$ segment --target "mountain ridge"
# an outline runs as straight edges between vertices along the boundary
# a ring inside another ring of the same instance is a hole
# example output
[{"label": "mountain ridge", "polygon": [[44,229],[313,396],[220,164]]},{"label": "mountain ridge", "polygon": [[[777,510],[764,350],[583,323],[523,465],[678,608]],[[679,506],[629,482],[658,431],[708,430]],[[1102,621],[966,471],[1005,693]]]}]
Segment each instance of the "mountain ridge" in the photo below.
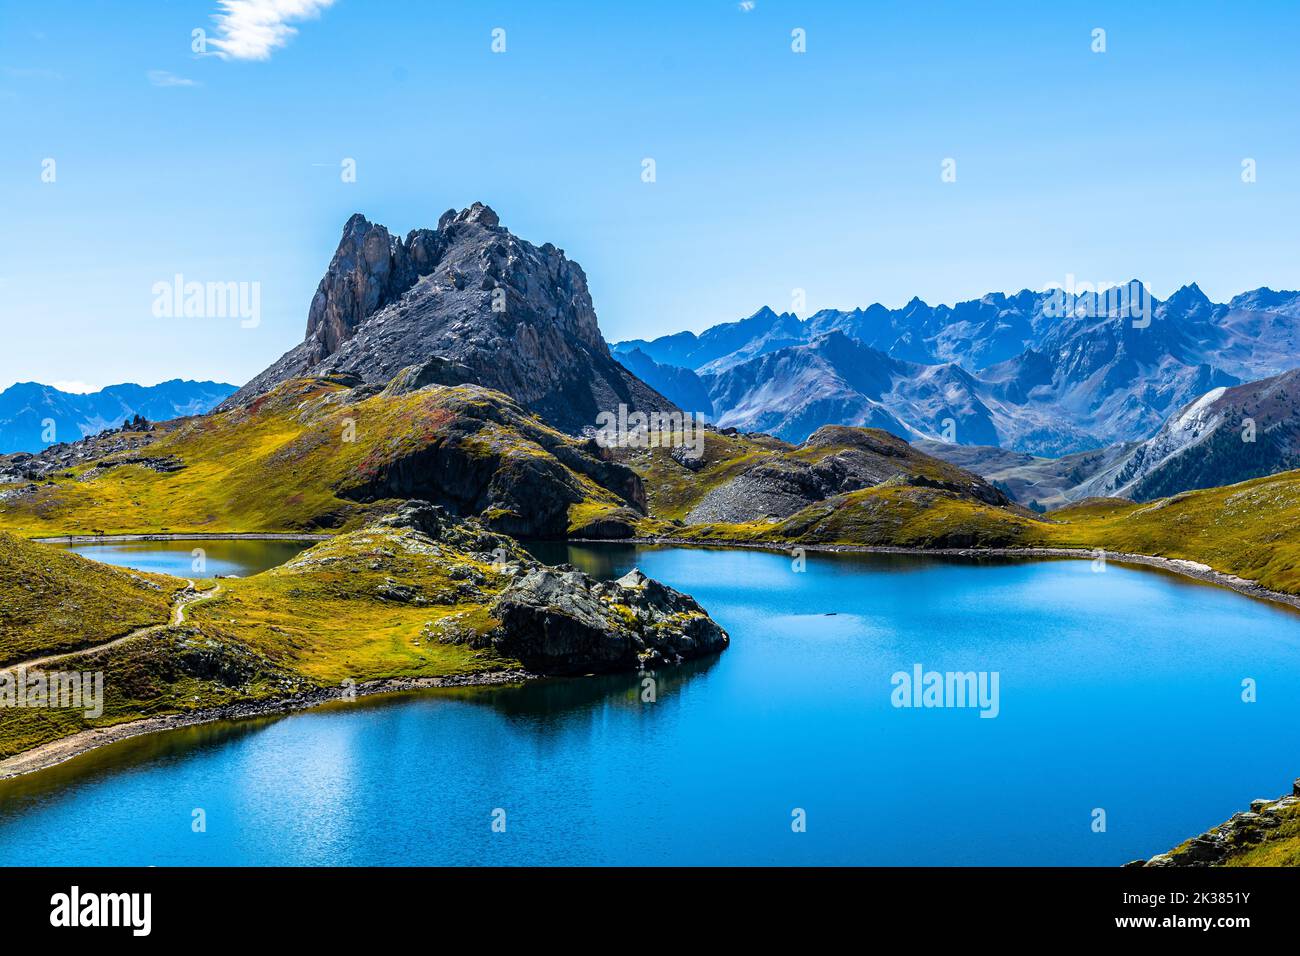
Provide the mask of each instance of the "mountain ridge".
[{"label": "mountain ridge", "polygon": [[[118,426],[137,415],[152,421],[183,417],[207,412],[236,390],[235,386],[223,383],[175,378],[149,387],[124,382],[87,393],[73,393],[36,382],[18,382],[0,392],[0,454],[37,451],[52,444],[75,441]],[[53,421],[53,433],[51,437],[49,423]]]},{"label": "mountain ridge", "polygon": [[[975,415],[973,430],[955,418],[955,440],[965,445],[987,443],[1037,455],[1057,456],[1150,437],[1177,410],[1213,388],[1234,386],[1285,372],[1300,363],[1300,293],[1262,288],[1238,294],[1228,303],[1213,303],[1194,282],[1159,301],[1135,280],[1126,285],[1130,298],[1087,292],[1069,298],[1062,291],[995,293],[949,306],[930,306],[916,297],[898,310],[877,304],[851,310],[822,310],[804,319],[764,307],[745,319],[712,327],[699,335],[690,332],[615,343],[615,356],[637,351],[658,364],[689,369],[702,381],[719,422],[785,418],[783,404],[761,407],[762,393],[779,394],[788,402],[792,384],[756,377],[754,363],[769,355],[814,345],[830,334],[842,334],[889,358],[928,367],[949,366],[966,374],[954,382],[988,412]],[[933,436],[938,423],[913,417],[916,393],[928,391],[920,381],[913,389],[894,389],[901,399],[882,403],[903,425],[902,437]],[[822,424],[850,424],[872,394],[866,393],[843,400],[844,418],[828,405],[825,416],[800,423],[806,433],[786,432],[782,437],[798,441]],[[736,376],[751,380],[748,391],[735,388]],[[840,380],[853,378],[853,369],[836,368]],[[921,403],[926,409],[939,403],[933,394]]]}]

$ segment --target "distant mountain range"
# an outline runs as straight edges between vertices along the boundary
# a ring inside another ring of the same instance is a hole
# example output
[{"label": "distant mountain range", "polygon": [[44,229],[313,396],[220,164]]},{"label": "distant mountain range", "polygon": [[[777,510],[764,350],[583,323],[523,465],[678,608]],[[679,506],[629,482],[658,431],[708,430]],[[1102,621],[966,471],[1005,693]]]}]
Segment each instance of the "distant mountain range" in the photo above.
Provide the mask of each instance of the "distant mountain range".
[{"label": "distant mountain range", "polygon": [[699,335],[690,332],[615,344],[614,354],[646,382],[682,407],[709,413],[719,426],[769,431],[789,441],[800,441],[824,424],[874,425],[910,440],[940,439],[1055,457],[1149,438],[1177,411],[1212,390],[1276,375],[1300,364],[1300,293],[1257,289],[1216,305],[1193,283],[1161,301],[1149,296],[1150,318],[1113,317],[1101,295],[1080,295],[1067,312],[1050,292],[995,293],[953,306],[930,306],[916,298],[898,310],[876,305],[851,311],[823,310],[805,319],[764,308],[748,318],[716,326]]},{"label": "distant mountain range", "polygon": [[74,441],[120,425],[137,415],[155,421],[206,413],[235,391],[235,386],[220,383],[188,381],[176,379],[151,386],[128,384],[113,385],[91,394],[68,393],[53,387],[32,382],[16,384],[0,393],[0,454],[37,451],[51,444]]},{"label": "distant mountain range", "polygon": [[1050,459],[994,447],[957,445],[934,441],[913,442],[920,450],[986,477],[1020,503],[1052,507],[1089,497],[1122,497],[1144,502],[1190,490],[1223,486],[1300,467],[1300,370],[1232,387],[1217,387],[1176,412],[1151,439]]}]

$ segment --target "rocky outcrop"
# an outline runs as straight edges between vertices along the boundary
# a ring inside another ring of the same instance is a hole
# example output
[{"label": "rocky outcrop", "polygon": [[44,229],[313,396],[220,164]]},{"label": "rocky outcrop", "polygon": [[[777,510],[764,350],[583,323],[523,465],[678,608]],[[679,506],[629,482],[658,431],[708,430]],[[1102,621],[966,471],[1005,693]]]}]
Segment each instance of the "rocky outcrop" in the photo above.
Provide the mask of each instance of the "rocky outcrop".
[{"label": "rocky outcrop", "polygon": [[629,508],[621,508],[605,512],[570,527],[568,535],[569,539],[581,539],[614,540],[630,538],[636,536],[638,523],[643,516]]},{"label": "rocky outcrop", "polygon": [[329,356],[354,335],[361,322],[382,307],[399,298],[436,262],[440,251],[438,234],[427,230],[414,230],[404,242],[381,225],[373,224],[360,214],[354,214],[345,225],[340,243],[314,296],[309,311],[306,338],[306,359],[313,364]]},{"label": "rocky outcrop", "polygon": [[520,660],[527,668],[545,673],[562,674],[625,670],[678,663],[722,650],[730,641],[725,631],[711,620],[695,600],[634,570],[615,582],[598,582],[572,567],[535,568],[509,586],[492,605],[492,613],[502,624],[491,640],[498,653]]},{"label": "rocky outcrop", "polygon": [[506,393],[563,430],[576,434],[596,425],[597,414],[626,405],[631,410],[673,410],[677,408],[613,359],[599,330],[583,270],[549,242],[538,247],[509,233],[491,208],[477,202],[466,210],[445,212],[435,230],[415,230],[403,242],[358,214],[349,219],[339,246],[310,306],[306,339],[224,403],[223,409],[248,404],[283,380],[302,376],[349,372],[369,383],[385,384],[414,363],[424,366],[424,379],[441,384],[477,383]]},{"label": "rocky outcrop", "polygon": [[519,661],[531,672],[543,674],[578,674],[619,671],[674,664],[721,651],[730,643],[726,633],[694,599],[634,570],[616,581],[600,582],[568,565],[550,567],[539,563],[507,536],[492,533],[475,520],[460,520],[426,501],[411,501],[377,523],[384,528],[409,529],[491,566],[509,580],[490,603],[490,615],[500,623],[485,634],[444,627],[431,632],[435,639],[448,643],[467,643]]},{"label": "rocky outcrop", "polygon": [[890,483],[950,491],[984,503],[998,506],[1010,504],[1004,494],[974,475],[943,464],[916,451],[900,439],[881,431],[840,426],[824,426],[790,453],[773,453],[761,458],[704,494],[686,516],[686,524],[736,523],[789,517],[812,503],[860,489]]},{"label": "rocky outcrop", "polygon": [[160,474],[166,474],[180,471],[185,467],[184,463],[174,456],[158,456],[126,455],[97,461],[87,473],[82,476],[82,481],[93,480],[100,473],[109,469],[133,465],[142,467]]},{"label": "rocky outcrop", "polygon": [[399,372],[384,388],[382,394],[390,396],[398,396],[412,393],[430,385],[454,386],[475,383],[475,376],[472,370],[466,366],[437,356],[432,356],[420,364],[408,367]]},{"label": "rocky outcrop", "polygon": [[[107,456],[133,452],[148,446],[163,434],[161,428],[172,429],[185,420],[176,420],[163,426],[146,423],[147,428],[123,427],[108,429],[75,442],[52,445],[36,453],[21,452],[9,455],[0,455],[0,483],[27,481],[43,481],[76,467],[98,461],[96,468],[108,468],[120,464],[131,463],[132,455],[120,455],[117,459],[102,461]],[[140,455],[141,462],[154,460]]]}]

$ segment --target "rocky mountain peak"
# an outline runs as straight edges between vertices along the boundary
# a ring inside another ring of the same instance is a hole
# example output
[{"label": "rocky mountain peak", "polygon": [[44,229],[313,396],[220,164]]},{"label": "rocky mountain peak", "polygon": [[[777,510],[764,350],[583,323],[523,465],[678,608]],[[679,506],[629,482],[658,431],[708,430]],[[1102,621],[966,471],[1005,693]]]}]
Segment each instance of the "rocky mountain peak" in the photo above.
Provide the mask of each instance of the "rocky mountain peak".
[{"label": "rocky mountain peak", "polygon": [[1206,294],[1202,291],[1197,283],[1193,282],[1180,288],[1170,295],[1165,303],[1167,310],[1182,315],[1200,315],[1202,310],[1212,308],[1213,304]]},{"label": "rocky mountain peak", "polygon": [[496,212],[486,205],[480,202],[475,202],[468,208],[455,215],[453,222],[465,222],[480,224],[485,228],[492,229],[499,227],[500,219]]},{"label": "rocky mountain peak", "polygon": [[539,247],[508,232],[492,207],[478,201],[461,211],[449,210],[439,218],[437,229],[413,229],[404,240],[359,213],[351,216],[310,305],[305,340],[233,396],[224,407],[245,404],[286,379],[305,375],[350,374],[367,383],[386,384],[402,370],[438,358],[454,364],[458,375],[508,394],[563,429],[576,432],[595,425],[597,415],[626,404],[630,410],[676,410],[675,406],[614,361],[600,332],[583,269],[550,242]]},{"label": "rocky mountain peak", "polygon": [[1300,310],[1300,291],[1274,290],[1266,286],[1239,294],[1230,300],[1229,307],[1235,310],[1278,310],[1293,314]]}]

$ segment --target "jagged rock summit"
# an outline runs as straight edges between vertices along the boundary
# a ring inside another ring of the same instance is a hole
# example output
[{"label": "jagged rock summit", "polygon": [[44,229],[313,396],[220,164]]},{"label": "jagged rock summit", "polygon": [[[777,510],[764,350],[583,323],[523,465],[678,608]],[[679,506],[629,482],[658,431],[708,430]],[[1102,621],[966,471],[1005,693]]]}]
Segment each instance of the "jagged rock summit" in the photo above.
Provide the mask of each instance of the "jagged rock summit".
[{"label": "jagged rock summit", "polygon": [[[673,404],[614,360],[600,332],[583,270],[550,242],[538,247],[509,233],[491,207],[476,202],[465,210],[444,212],[435,229],[415,229],[403,240],[357,213],[346,222],[341,241],[311,302],[305,339],[227,400],[222,408],[242,407],[288,378],[346,373],[369,383],[385,384],[409,366],[422,365],[426,384],[460,384],[468,380],[504,392],[571,434],[595,426],[598,413],[626,404],[630,410],[677,410]],[[439,377],[444,370],[455,380],[443,382]]]}]

